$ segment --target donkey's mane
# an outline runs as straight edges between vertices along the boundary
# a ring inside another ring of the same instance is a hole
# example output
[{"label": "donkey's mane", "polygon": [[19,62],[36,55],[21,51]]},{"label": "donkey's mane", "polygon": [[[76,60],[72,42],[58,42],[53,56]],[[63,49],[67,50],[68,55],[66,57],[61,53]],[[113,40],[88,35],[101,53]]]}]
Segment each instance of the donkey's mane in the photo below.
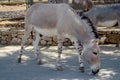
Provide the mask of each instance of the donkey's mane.
[{"label": "donkey's mane", "polygon": [[76,11],[75,10],[71,8],[71,9],[73,12],[81,17],[81,19],[86,20],[90,27],[91,27],[92,30],[91,33],[92,31],[96,39],[97,37],[98,39],[98,34],[96,28],[93,24],[91,20],[83,13],[87,11],[80,11],[82,12]]},{"label": "donkey's mane", "polygon": [[92,31],[96,39],[97,37],[98,39],[98,34],[96,28],[93,24],[91,20],[84,14],[83,13],[79,13],[79,16],[81,16],[81,19],[86,20],[92,30],[91,33]]}]

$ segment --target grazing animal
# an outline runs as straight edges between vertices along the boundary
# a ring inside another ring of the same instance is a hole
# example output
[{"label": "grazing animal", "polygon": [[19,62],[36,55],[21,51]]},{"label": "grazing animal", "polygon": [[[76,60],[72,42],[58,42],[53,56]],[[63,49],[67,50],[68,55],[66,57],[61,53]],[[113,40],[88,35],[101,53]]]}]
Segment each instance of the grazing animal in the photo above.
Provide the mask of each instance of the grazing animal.
[{"label": "grazing animal", "polygon": [[100,6],[97,6],[93,8],[87,12],[85,14],[90,18],[94,25],[101,27],[110,27],[115,26],[118,22],[118,27],[120,27],[120,5],[119,4],[117,5],[106,5],[102,6],[104,5]]},{"label": "grazing animal", "polygon": [[[21,62],[21,56],[23,55],[24,45],[31,31],[34,30],[36,38],[34,42],[33,42],[35,53],[40,64],[42,63],[41,57],[39,54],[38,44],[40,39],[41,39],[41,36],[57,36],[58,46],[58,51],[57,64],[57,68],[58,70],[62,70],[63,68],[61,62],[62,47],[62,43],[64,38],[68,38],[73,42],[75,46],[78,51],[79,55],[79,61],[80,69],[83,73],[84,69],[83,60],[87,61],[91,69],[91,70],[94,74],[98,73],[100,68],[99,51],[100,50],[98,44],[98,37],[97,32],[95,28],[89,18],[83,15],[79,15],[74,12],[72,8],[68,5],[63,3],[61,4],[46,4],[39,3],[32,5],[27,11],[25,17],[25,29],[23,39],[22,37],[21,48],[20,53],[18,61]],[[79,41],[80,41],[82,46],[79,45]]]},{"label": "grazing animal", "polygon": [[91,0],[48,0],[48,3],[65,3],[70,4],[71,7],[76,10],[80,11],[81,9],[81,11],[86,10],[88,10],[92,8],[93,6],[93,4]]}]

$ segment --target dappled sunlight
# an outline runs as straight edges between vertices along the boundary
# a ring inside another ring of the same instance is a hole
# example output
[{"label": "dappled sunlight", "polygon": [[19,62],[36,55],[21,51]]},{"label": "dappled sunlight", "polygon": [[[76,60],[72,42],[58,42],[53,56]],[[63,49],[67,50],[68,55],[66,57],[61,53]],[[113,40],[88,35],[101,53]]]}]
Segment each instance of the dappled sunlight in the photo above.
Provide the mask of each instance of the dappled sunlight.
[{"label": "dappled sunlight", "polygon": [[102,79],[111,79],[112,78],[117,74],[114,70],[110,69],[101,69],[98,75],[101,76]]},{"label": "dappled sunlight", "polygon": [[46,63],[43,65],[40,66],[44,67],[48,68],[48,67],[53,70],[56,70],[57,72],[56,65],[55,64],[57,63],[53,62],[51,63]]},{"label": "dappled sunlight", "polygon": [[26,62],[26,61],[30,60],[30,57],[26,55],[23,55],[22,58],[22,63]]},{"label": "dappled sunlight", "polygon": [[[52,46],[46,49],[45,47],[44,47],[40,49],[43,54],[44,57],[48,56],[52,59],[56,59],[58,54],[57,51],[57,47],[56,46]],[[63,52],[61,56],[62,56],[62,60],[63,59],[74,57],[70,55],[75,55],[76,56],[78,54],[76,49],[72,46],[70,46],[70,47],[66,49],[66,47],[63,47],[63,51],[61,52]],[[72,49],[69,49],[70,48]]]},{"label": "dappled sunlight", "polygon": [[109,55],[113,55],[120,56],[120,50],[110,51],[103,51],[105,50],[101,51],[101,53]]},{"label": "dappled sunlight", "polygon": [[[1,46],[0,51],[0,57],[7,57],[16,53],[16,50],[19,55],[20,46],[16,46],[18,45],[14,46]],[[26,50],[33,48],[30,46],[31,47],[27,47]]]},{"label": "dappled sunlight", "polygon": [[101,47],[101,53],[108,55],[120,56],[120,48],[116,47],[113,45],[105,45]]},{"label": "dappled sunlight", "polygon": [[15,51],[19,50],[18,49],[17,45],[16,47],[5,46],[1,46],[0,51],[0,57],[6,57],[10,55],[13,55]]},{"label": "dappled sunlight", "polygon": [[112,51],[102,51],[102,53],[107,54],[113,55],[115,53]]},{"label": "dappled sunlight", "polygon": [[[16,80],[19,76],[23,76],[18,80],[22,80],[26,78],[26,80],[64,80],[119,80],[120,70],[120,57],[120,52],[119,48],[117,48],[109,46],[101,46],[102,49],[101,50],[101,69],[98,75],[88,74],[90,73],[90,69],[88,65],[85,64],[85,73],[81,73],[78,68],[79,68],[78,59],[78,53],[75,47],[71,46],[63,47],[63,48],[62,60],[61,61],[64,68],[64,70],[62,71],[57,71],[56,66],[56,61],[58,53],[57,52],[57,46],[40,46],[40,50],[42,54],[43,65],[37,65],[37,61],[33,53],[34,53],[33,46],[25,47],[25,49],[26,49],[24,53],[25,53],[22,57],[22,64],[18,64],[17,61],[18,56],[19,54],[20,46],[2,46],[0,49],[0,64],[1,62],[0,71],[1,71],[0,74],[6,79],[10,78],[10,80],[15,80],[14,77],[16,77]],[[1,76],[0,79],[1,80],[2,80]],[[8,74],[11,73],[13,74]]]},{"label": "dappled sunlight", "polygon": [[[59,80],[85,80],[83,79],[56,79]],[[52,80],[57,80],[55,79],[49,79]]]},{"label": "dappled sunlight", "polygon": [[4,57],[9,56],[7,54],[3,54],[0,52],[1,53],[0,56],[0,57]]}]

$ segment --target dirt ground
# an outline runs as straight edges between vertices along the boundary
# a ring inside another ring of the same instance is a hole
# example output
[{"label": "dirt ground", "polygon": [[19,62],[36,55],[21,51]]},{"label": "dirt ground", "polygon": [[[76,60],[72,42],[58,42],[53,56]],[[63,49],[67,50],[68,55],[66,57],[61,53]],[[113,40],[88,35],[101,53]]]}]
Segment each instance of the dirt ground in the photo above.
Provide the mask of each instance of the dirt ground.
[{"label": "dirt ground", "polygon": [[17,62],[17,58],[19,53],[20,46],[15,45],[13,46],[6,46],[0,45],[0,80],[120,80],[120,48],[113,47],[116,45],[100,45],[101,51],[101,57],[100,55],[101,63],[101,68],[100,72],[96,75],[94,75],[90,74],[90,70],[87,64],[85,64],[85,71],[86,72],[82,73],[78,70],[78,58],[76,50],[73,46],[65,47],[63,49],[62,60],[64,67],[64,71],[57,71],[55,67],[56,60],[57,54],[57,46],[40,47],[40,49],[43,55],[43,59],[45,63],[42,65],[37,65],[37,62],[34,57],[33,52],[33,48],[34,47],[30,46],[26,48],[28,50],[24,53],[27,53],[21,58],[23,59],[22,64],[18,64]]}]

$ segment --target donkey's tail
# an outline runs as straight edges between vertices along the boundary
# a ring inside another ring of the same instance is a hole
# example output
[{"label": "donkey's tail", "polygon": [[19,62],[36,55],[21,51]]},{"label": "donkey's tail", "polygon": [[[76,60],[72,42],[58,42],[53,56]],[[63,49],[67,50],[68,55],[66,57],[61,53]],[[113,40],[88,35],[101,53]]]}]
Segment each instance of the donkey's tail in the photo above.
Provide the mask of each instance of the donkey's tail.
[{"label": "donkey's tail", "polygon": [[31,31],[31,39],[33,39],[33,31]]}]

